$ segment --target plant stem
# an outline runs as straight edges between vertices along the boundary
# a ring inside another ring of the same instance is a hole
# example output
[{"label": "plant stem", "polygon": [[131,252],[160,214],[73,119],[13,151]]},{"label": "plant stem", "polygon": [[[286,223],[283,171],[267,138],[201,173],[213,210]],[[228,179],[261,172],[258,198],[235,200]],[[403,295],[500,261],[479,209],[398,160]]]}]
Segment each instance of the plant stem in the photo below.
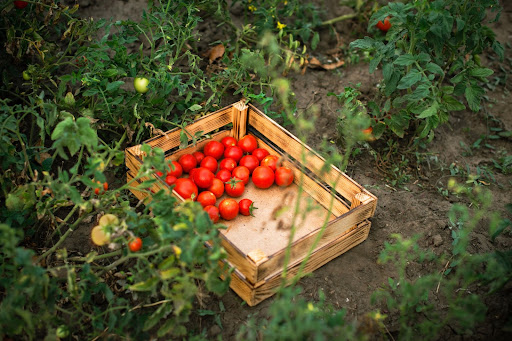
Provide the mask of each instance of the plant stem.
[{"label": "plant stem", "polygon": [[351,19],[357,16],[359,14],[357,13],[350,13],[352,14],[347,14],[328,20],[321,23],[322,26],[334,24],[334,23],[346,20]]}]

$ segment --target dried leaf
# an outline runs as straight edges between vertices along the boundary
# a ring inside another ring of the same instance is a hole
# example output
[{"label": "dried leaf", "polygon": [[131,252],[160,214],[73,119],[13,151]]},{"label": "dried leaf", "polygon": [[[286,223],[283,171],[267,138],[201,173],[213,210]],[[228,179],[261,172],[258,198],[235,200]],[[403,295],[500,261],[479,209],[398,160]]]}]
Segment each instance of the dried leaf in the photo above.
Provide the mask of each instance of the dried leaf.
[{"label": "dried leaf", "polygon": [[220,58],[224,55],[225,49],[224,45],[222,44],[218,44],[210,49],[206,54],[208,56],[209,60],[210,64],[211,63]]},{"label": "dried leaf", "polygon": [[154,127],[154,125],[148,122],[146,122],[145,125],[145,127],[149,127],[150,129],[150,135],[153,136],[157,135],[164,136],[167,138],[165,139],[169,139],[169,138],[165,132],[160,129]]},{"label": "dried leaf", "polygon": [[326,70],[332,70],[344,65],[346,63],[342,60],[340,60],[334,63],[324,64],[320,62],[317,58],[313,57],[312,56],[308,62],[308,66],[311,68],[322,68]]}]

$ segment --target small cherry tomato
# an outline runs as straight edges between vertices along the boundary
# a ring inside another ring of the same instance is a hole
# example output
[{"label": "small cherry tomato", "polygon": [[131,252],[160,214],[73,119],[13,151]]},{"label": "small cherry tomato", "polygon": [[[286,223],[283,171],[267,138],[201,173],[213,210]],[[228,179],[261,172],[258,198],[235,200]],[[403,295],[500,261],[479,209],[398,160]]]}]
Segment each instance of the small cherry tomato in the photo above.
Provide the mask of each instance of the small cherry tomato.
[{"label": "small cherry tomato", "polygon": [[243,150],[239,147],[237,146],[227,147],[224,153],[224,157],[226,158],[230,158],[234,160],[236,161],[234,162],[239,162],[243,155]]},{"label": "small cherry tomato", "polygon": [[155,174],[159,177],[163,177],[163,172],[159,171],[155,171]]},{"label": "small cherry tomato", "polygon": [[173,175],[167,175],[165,179],[166,184],[170,186],[174,184],[176,182],[177,178]]},{"label": "small cherry tomato", "polygon": [[22,76],[25,81],[29,81],[31,78],[29,72],[26,70],[22,72]]},{"label": "small cherry tomato", "polygon": [[204,150],[203,151],[205,156],[211,156],[218,160],[221,158],[224,152],[225,148],[223,144],[217,141],[210,141],[204,146]]},{"label": "small cherry tomato", "polygon": [[235,199],[229,198],[222,200],[219,205],[219,209],[220,215],[223,219],[228,220],[230,220],[235,219],[239,212],[239,206]]},{"label": "small cherry tomato", "polygon": [[225,184],[225,193],[230,196],[233,197],[240,197],[243,193],[245,189],[245,186],[242,180],[236,178],[232,178],[227,182]]},{"label": "small cherry tomato", "polygon": [[198,194],[198,188],[195,183],[191,180],[186,178],[180,178],[176,180],[175,185],[174,191],[176,191],[182,198],[187,199],[192,199],[194,202],[197,198]]},{"label": "small cherry tomato", "polygon": [[249,199],[246,198],[239,201],[239,213],[246,216],[254,216],[253,214],[253,210],[257,209],[257,207],[255,207],[253,201]]},{"label": "small cherry tomato", "polygon": [[246,135],[239,140],[237,144],[245,153],[252,153],[256,148],[257,150],[258,145],[257,141],[255,137],[251,135]]},{"label": "small cherry tomato", "polygon": [[149,88],[148,87],[149,81],[150,80],[144,77],[135,77],[134,80],[133,84],[135,89],[138,93],[144,94],[144,93],[148,92]]},{"label": "small cherry tomato", "polygon": [[256,148],[252,153],[258,160],[260,163],[267,155],[268,157],[269,153],[266,149],[260,148]]},{"label": "small cherry tomato", "polygon": [[216,197],[216,198],[220,198],[224,193],[224,191],[225,185],[224,187],[224,182],[218,178],[214,178],[212,184],[207,190],[213,193]]},{"label": "small cherry tomato", "polygon": [[217,223],[218,222],[220,218],[220,214],[219,210],[216,206],[210,205],[205,207],[204,208],[204,209],[208,214],[213,223]]},{"label": "small cherry tomato", "polygon": [[222,181],[223,183],[228,182],[232,175],[231,172],[225,169],[222,169],[217,172],[216,177]]},{"label": "small cherry tomato", "polygon": [[233,137],[229,136],[225,136],[221,141],[221,142],[225,147],[226,148],[237,145],[237,140]]},{"label": "small cherry tomato", "polygon": [[215,205],[217,197],[216,198],[215,194],[210,191],[202,191],[198,196],[197,200],[203,207],[203,208],[210,205]]},{"label": "small cherry tomato", "polygon": [[142,247],[142,239],[139,237],[137,237],[135,238],[129,242],[129,247],[130,251],[135,252],[139,251]]},{"label": "small cherry tomato", "polygon": [[218,163],[216,159],[214,157],[210,156],[205,156],[203,160],[201,161],[200,166],[208,169],[213,173],[215,173],[216,172],[218,167]]},{"label": "small cherry tomato", "polygon": [[194,172],[193,177],[194,182],[199,188],[203,188],[205,189],[211,186],[213,182],[214,177],[215,177],[213,173],[208,169],[203,167],[200,167]]},{"label": "small cherry tomato", "polygon": [[243,166],[239,166],[235,168],[232,173],[231,172],[232,177],[236,177],[238,179],[242,180],[245,185],[249,183],[250,173],[249,169],[247,167]]},{"label": "small cherry tomato", "polygon": [[107,182],[105,182],[104,181],[103,186],[104,191],[107,191],[109,187]]},{"label": "small cherry tomato", "polygon": [[271,168],[267,166],[258,166],[254,171],[252,176],[252,180],[256,187],[263,189],[269,188],[274,182],[275,175]]},{"label": "small cherry tomato", "polygon": [[178,161],[181,166],[182,166],[183,172],[188,173],[189,173],[190,170],[196,167],[197,167],[197,161],[195,157],[191,154],[185,154],[181,156]]},{"label": "small cherry tomato", "polygon": [[110,234],[105,227],[106,226],[99,225],[95,225],[91,231],[91,239],[94,244],[100,246],[107,244],[110,242]]},{"label": "small cherry tomato", "polygon": [[248,168],[250,172],[251,174],[257,166],[258,167],[260,163],[256,156],[252,155],[246,155],[242,157],[239,163],[240,166],[244,166]]},{"label": "small cherry tomato", "polygon": [[169,164],[169,168],[171,169],[167,172],[167,176],[171,175],[177,178],[181,177],[183,173],[183,169],[180,163],[176,161],[171,161]]},{"label": "small cherry tomato", "polygon": [[203,160],[205,156],[204,153],[203,153],[199,151],[196,151],[191,154],[196,158],[198,164],[200,164],[202,160]]},{"label": "small cherry tomato", "polygon": [[28,3],[27,1],[14,1],[14,6],[19,9],[25,9],[23,8],[27,7]]},{"label": "small cherry tomato", "polygon": [[392,25],[391,24],[389,20],[390,18],[389,16],[384,19],[384,22],[380,21],[377,23],[376,27],[380,29],[381,31],[386,32],[390,29]]},{"label": "small cherry tomato", "polygon": [[278,167],[275,172],[275,183],[279,186],[285,187],[291,185],[294,179],[294,175],[293,170],[287,167]]},{"label": "small cherry tomato", "polygon": [[273,172],[274,171],[275,171],[277,167],[277,163],[279,159],[277,156],[273,155],[268,155],[261,161],[260,165],[263,166],[267,166],[271,168]]},{"label": "small cherry tomato", "polygon": [[233,159],[229,158],[225,158],[220,161],[219,166],[220,169],[225,169],[231,172],[232,171],[237,167],[237,162]]}]

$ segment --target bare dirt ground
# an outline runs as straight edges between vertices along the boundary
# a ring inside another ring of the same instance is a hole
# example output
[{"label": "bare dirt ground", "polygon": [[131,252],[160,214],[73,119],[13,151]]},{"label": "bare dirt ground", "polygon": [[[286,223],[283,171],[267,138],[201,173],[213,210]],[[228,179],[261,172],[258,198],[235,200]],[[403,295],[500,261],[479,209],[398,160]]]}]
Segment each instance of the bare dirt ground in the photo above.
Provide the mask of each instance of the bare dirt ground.
[{"label": "bare dirt ground", "polygon": [[[373,156],[366,150],[351,161],[347,173],[377,196],[379,201],[368,239],[361,244],[317,270],[312,275],[299,281],[305,297],[316,299],[320,289],[324,292],[328,302],[336,308],[345,308],[348,312],[348,318],[358,319],[368,312],[378,308],[370,303],[371,294],[395,275],[391,267],[377,264],[377,259],[385,241],[392,241],[390,234],[399,233],[406,237],[421,234],[420,245],[431,249],[437,254],[449,251],[452,240],[447,214],[452,204],[460,200],[453,196],[440,194],[439,188],[446,188],[448,168],[451,163],[475,173],[478,166],[492,165],[492,161],[502,149],[512,154],[512,140],[502,139],[491,142],[496,149],[476,148],[470,156],[461,144],[471,145],[492,126],[499,126],[507,130],[512,130],[512,123],[509,74],[511,65],[509,60],[502,63],[483,57],[485,64],[495,70],[495,76],[505,78],[503,82],[487,93],[488,98],[484,110],[478,113],[467,111],[457,112],[452,115],[450,122],[436,131],[436,137],[424,152],[429,154],[430,162],[417,164],[413,162],[402,166],[412,176],[403,188],[390,186],[389,176],[379,168]],[[340,93],[347,86],[361,83],[362,94],[370,98],[375,92],[380,75],[369,75],[367,64],[362,63],[345,66],[333,71],[308,70],[304,75],[297,74],[289,76],[296,96],[298,109],[304,110],[315,104],[320,110],[316,133],[309,142],[314,149],[320,143],[322,138],[329,140],[336,139],[337,102],[333,97],[327,97],[328,92]],[[216,324],[211,316],[193,319],[198,332],[205,327],[211,338],[233,339],[236,332],[249,316],[259,313],[264,314],[272,301],[272,297],[253,308],[246,306],[232,290],[220,298],[211,297],[207,300],[205,309],[219,311],[219,302],[223,303],[225,310],[220,317],[222,329]],[[489,307],[487,321],[477,328],[473,339],[505,339],[508,335],[500,330],[512,312],[512,291],[510,287],[499,295],[489,296],[487,302]],[[80,1],[81,7],[79,14],[85,17],[125,19],[138,19],[146,7],[146,1],[91,1]],[[491,244],[488,234],[488,226],[482,224],[475,232],[470,247],[470,252],[490,252],[496,249],[511,249],[512,238],[504,235]],[[512,177],[494,171],[495,180],[484,183],[493,191],[495,209],[502,211],[505,204],[511,202]],[[502,44],[512,41],[512,2],[503,0],[504,9],[499,22],[492,26]],[[326,20],[351,10],[338,5],[337,1],[315,1],[328,15]],[[321,43],[315,53],[335,48],[338,42],[332,31],[325,29],[321,34]],[[346,45],[354,39],[349,21],[333,26]],[[408,273],[411,279],[416,278],[423,273],[442,271],[422,266],[413,266]],[[385,322],[392,333],[397,327],[397,320],[392,316]],[[378,151],[382,146],[382,142],[377,141],[370,146]],[[202,40],[206,44],[217,39],[205,36]],[[457,338],[447,330],[446,339]],[[488,114],[493,116],[500,121],[490,121]],[[510,50],[506,49],[506,57],[512,57]],[[414,155],[404,155],[412,160]],[[227,104],[233,99],[226,99]]]}]

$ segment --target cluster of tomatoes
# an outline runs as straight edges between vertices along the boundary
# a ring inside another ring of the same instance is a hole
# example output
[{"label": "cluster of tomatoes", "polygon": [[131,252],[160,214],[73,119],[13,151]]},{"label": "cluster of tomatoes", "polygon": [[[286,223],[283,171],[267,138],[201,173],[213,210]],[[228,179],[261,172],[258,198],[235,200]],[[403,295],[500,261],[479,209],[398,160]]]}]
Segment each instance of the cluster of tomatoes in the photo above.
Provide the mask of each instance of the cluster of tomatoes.
[{"label": "cluster of tomatoes", "polygon": [[[288,186],[294,181],[294,175],[292,169],[278,166],[278,157],[270,154],[268,150],[259,147],[255,136],[247,135],[237,141],[234,137],[228,136],[219,141],[212,140],[207,143],[202,151],[181,155],[177,161],[172,161],[168,164],[170,169],[165,175],[161,172],[156,173],[184,199],[197,200],[208,214],[213,222],[217,222],[221,218],[228,220],[232,220],[240,214],[250,216],[255,208],[251,199],[243,199],[238,202],[234,199],[242,196],[251,178],[257,188],[265,189],[270,187],[275,183],[279,186]],[[217,199],[221,198],[225,194],[229,196],[216,205]]]}]

